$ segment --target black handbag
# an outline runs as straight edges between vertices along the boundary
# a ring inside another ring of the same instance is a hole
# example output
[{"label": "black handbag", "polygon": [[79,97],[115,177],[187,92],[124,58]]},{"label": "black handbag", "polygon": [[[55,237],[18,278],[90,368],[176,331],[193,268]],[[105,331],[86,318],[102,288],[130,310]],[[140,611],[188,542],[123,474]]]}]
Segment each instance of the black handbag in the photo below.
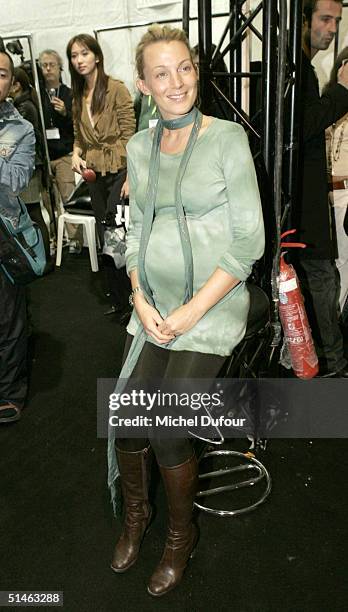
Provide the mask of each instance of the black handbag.
[{"label": "black handbag", "polygon": [[115,176],[115,180],[111,189],[110,194],[107,201],[105,218],[102,222],[107,228],[116,227],[117,223],[116,218],[118,210],[117,209],[121,202],[121,190],[127,176],[127,170],[121,168]]},{"label": "black handbag", "polygon": [[126,207],[128,204],[128,199],[122,198],[120,196],[121,189],[126,179],[127,173],[127,169],[122,169],[115,176],[115,180],[108,198],[105,218],[102,222],[104,226],[104,237],[103,254],[112,257],[116,268],[119,269],[125,266],[126,236]]},{"label": "black handbag", "polygon": [[126,200],[122,198],[118,206],[120,213],[118,216],[118,210],[113,216],[113,221],[114,225],[105,226],[104,237],[103,254],[112,257],[115,265],[117,269],[124,267],[126,263],[125,257],[126,245]]},{"label": "black handbag", "polygon": [[41,231],[38,225],[32,221],[23,202],[17,197],[20,208],[20,213],[17,226],[15,228],[10,218],[0,214],[0,270],[13,285],[26,285],[43,274],[46,263],[46,259],[44,245]]}]

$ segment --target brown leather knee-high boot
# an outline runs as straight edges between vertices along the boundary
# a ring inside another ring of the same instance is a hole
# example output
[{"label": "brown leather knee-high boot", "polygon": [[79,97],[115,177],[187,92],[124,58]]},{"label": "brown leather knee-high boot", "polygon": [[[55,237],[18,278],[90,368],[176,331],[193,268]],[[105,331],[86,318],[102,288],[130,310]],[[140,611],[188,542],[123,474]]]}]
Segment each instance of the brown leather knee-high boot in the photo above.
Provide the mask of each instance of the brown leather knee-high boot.
[{"label": "brown leather knee-high boot", "polygon": [[117,454],[118,462],[121,478],[121,485],[124,498],[125,512],[125,516],[124,523],[121,535],[115,547],[111,568],[116,572],[124,572],[134,564],[137,559],[141,543],[147,528],[151,520],[152,510],[148,500],[148,486],[150,467],[150,447],[137,452],[128,452],[117,449]]},{"label": "brown leather knee-high boot", "polygon": [[175,587],[180,582],[189,559],[196,545],[198,538],[198,531],[196,526],[192,521],[193,505],[198,485],[198,471],[196,455],[182,464],[174,467],[160,467],[161,474],[163,479],[167,496],[169,515],[169,522],[167,538],[162,558],[151,578],[148,585],[148,592],[154,596],[162,596]]}]

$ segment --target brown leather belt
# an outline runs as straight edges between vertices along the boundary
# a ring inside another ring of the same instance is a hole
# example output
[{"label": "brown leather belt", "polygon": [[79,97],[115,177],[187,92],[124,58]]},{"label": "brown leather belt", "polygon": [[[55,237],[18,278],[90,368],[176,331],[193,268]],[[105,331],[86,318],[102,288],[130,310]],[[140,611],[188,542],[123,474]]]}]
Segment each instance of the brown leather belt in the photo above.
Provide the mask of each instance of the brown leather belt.
[{"label": "brown leather belt", "polygon": [[329,189],[331,190],[335,190],[348,189],[348,179],[345,180],[329,182]]}]

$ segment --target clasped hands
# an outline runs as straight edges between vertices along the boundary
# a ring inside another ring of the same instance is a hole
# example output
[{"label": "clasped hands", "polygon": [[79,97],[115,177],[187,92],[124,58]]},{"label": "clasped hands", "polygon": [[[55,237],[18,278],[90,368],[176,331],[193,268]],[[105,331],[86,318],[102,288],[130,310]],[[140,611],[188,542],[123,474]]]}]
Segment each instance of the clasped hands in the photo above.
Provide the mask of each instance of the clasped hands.
[{"label": "clasped hands", "polygon": [[202,315],[193,300],[177,308],[164,319],[163,319],[158,311],[152,306],[147,303],[143,295],[140,294],[134,297],[134,304],[138,315],[146,333],[155,339],[158,344],[167,344],[177,336],[181,335],[188,331],[198,322]]}]

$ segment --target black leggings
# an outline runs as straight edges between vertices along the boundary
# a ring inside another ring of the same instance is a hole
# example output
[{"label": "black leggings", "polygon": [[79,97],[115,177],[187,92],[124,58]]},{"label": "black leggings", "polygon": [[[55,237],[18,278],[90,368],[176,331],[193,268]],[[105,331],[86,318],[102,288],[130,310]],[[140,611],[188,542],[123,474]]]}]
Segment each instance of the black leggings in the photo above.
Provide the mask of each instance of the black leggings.
[{"label": "black leggings", "polygon": [[[133,372],[132,378],[143,379],[160,378],[164,379],[185,378],[216,378],[224,363],[226,358],[222,356],[188,351],[174,351],[162,348],[146,341]],[[151,445],[159,465],[169,467],[180,465],[192,456],[192,443],[190,439],[157,439],[151,439]],[[123,438],[116,441],[117,447],[122,450],[133,452],[141,450],[149,444],[148,439],[135,439]],[[123,364],[127,356],[133,337],[128,334],[126,340],[123,358]]]}]

